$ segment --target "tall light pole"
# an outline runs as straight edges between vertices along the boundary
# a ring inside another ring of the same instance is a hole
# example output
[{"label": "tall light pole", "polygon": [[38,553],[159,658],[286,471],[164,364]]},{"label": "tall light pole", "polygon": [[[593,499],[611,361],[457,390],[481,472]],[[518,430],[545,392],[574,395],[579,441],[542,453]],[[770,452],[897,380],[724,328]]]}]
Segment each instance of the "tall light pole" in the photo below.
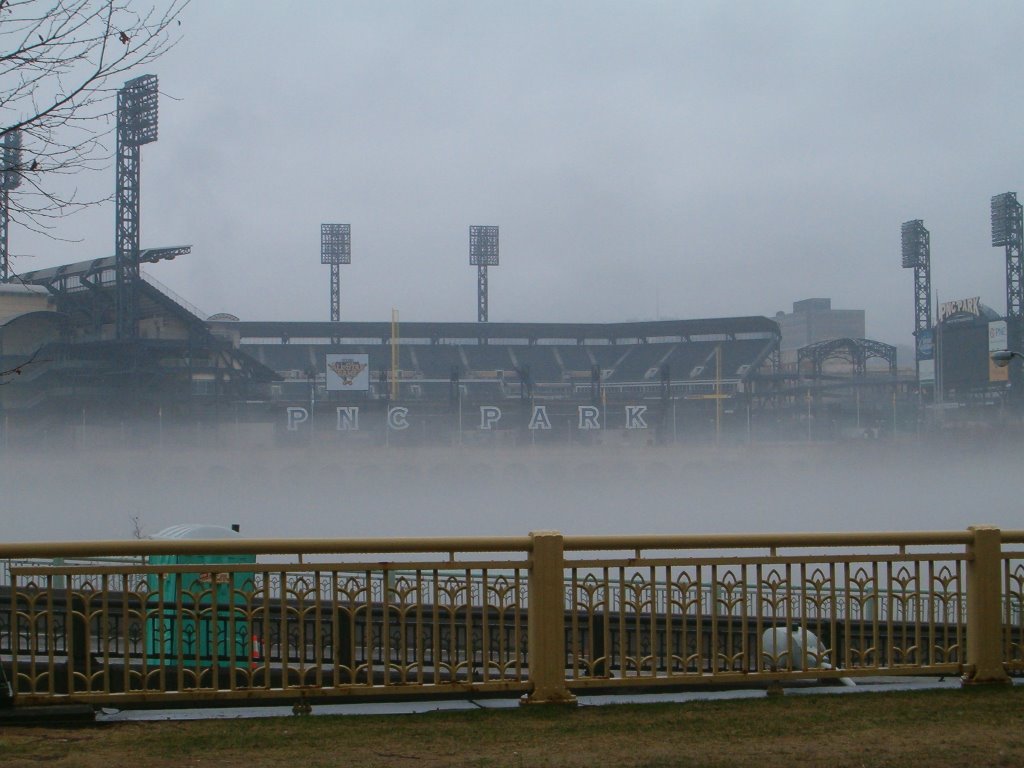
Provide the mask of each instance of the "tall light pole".
[{"label": "tall light pole", "polygon": [[933,381],[935,376],[934,368],[935,362],[931,309],[930,242],[930,232],[924,227],[922,219],[904,222],[901,226],[901,246],[902,268],[913,268],[914,284],[915,324],[914,330],[915,344],[915,364],[919,390],[921,386],[922,376],[922,362],[927,362],[933,367],[929,372]]},{"label": "tall light pole", "polygon": [[[991,238],[993,247],[1003,247],[1005,251],[1006,277],[1006,306],[1007,342],[1009,347],[1015,349],[1020,347],[1022,342],[1022,325],[1024,321],[1024,284],[1022,280],[1022,241],[1024,237],[1024,218],[1021,205],[1013,191],[991,197]],[[1010,367],[1009,375],[1011,398],[1019,402],[1023,394],[1018,391],[1022,383],[1019,364]],[[1011,360],[1007,357],[1006,364]]]},{"label": "tall light pole", "polygon": [[351,237],[349,224],[326,224],[321,224],[321,264],[330,264],[331,270],[330,304],[331,322],[340,322],[340,264],[351,264]]},{"label": "tall light pole", "polygon": [[9,282],[11,275],[9,255],[9,192],[20,185],[22,176],[20,171],[21,167],[21,148],[22,142],[20,130],[10,130],[3,135],[2,146],[2,171],[0,171],[0,284]]},{"label": "tall light pole", "polygon": [[499,266],[499,226],[492,226],[474,225],[469,228],[470,245],[469,243],[470,265],[478,267],[478,322],[488,322],[488,293],[487,272],[488,266]]},{"label": "tall light pole", "polygon": [[142,145],[158,140],[158,81],[156,75],[145,75],[128,81],[117,94],[115,244],[117,339],[131,339],[137,337],[137,284],[139,279],[140,205],[140,149]]}]

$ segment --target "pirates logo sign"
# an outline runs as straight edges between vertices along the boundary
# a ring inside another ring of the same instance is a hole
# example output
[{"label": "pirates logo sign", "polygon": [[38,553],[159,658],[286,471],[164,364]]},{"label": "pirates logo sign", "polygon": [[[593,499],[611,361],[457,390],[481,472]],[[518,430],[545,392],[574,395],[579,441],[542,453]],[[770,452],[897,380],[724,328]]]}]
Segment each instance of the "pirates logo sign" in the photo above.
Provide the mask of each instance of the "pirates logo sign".
[{"label": "pirates logo sign", "polygon": [[368,355],[364,354],[343,355],[337,354],[327,354],[326,359],[326,384],[328,390],[338,391],[343,390],[349,391],[354,390],[366,391],[369,387],[368,362]]},{"label": "pirates logo sign", "polygon": [[367,367],[365,364],[349,359],[331,363],[328,367],[333,372],[342,379],[342,386],[352,386],[353,380]]}]

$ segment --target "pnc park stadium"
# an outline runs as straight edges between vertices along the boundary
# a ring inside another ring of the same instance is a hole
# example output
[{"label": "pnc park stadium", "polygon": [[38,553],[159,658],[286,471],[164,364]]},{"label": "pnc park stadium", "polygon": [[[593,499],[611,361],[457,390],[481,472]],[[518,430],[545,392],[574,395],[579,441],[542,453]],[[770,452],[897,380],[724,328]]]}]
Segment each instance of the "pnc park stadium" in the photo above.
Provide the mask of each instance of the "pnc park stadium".
[{"label": "pnc park stadium", "polygon": [[[932,306],[930,235],[922,220],[907,221],[893,244],[908,271],[907,302],[913,301],[915,347],[899,366],[895,346],[864,337],[863,325],[828,324],[841,314],[820,298],[794,303],[794,314],[601,323],[545,323],[524,315],[521,322],[489,322],[488,272],[502,265],[498,225],[468,226],[468,262],[477,271],[476,322],[402,322],[398,312],[373,322],[346,322],[340,312],[340,270],[352,259],[350,224],[321,223],[321,262],[330,268],[322,322],[244,320],[229,314],[205,316],[150,275],[171,258],[194,258],[188,245],[140,247],[141,146],[156,139],[156,77],[145,76],[126,83],[119,101],[114,254],[46,269],[18,273],[10,263],[6,193],[18,186],[18,174],[5,174],[0,249],[0,427],[4,444],[151,444],[154,439],[233,433],[254,444],[561,443],[798,440],[887,437],[934,427],[1005,423],[1005,412],[1016,408],[1021,372],[1018,359],[992,363],[992,351],[1020,348],[1024,295],[1021,277],[1022,215],[1014,192],[992,197],[992,244],[1006,255],[1006,311],[1002,315],[975,296]],[[18,167],[17,144],[5,145],[5,167]],[[812,315],[818,335],[793,335],[794,328],[810,328]]]},{"label": "pnc park stadium", "polygon": [[[950,303],[928,342],[944,351],[936,373],[935,356],[916,362],[923,370],[897,368],[895,347],[869,339],[841,338],[811,344],[785,355],[779,321],[757,316],[610,323],[402,322],[397,315],[377,322],[240,320],[226,313],[205,318],[143,270],[119,282],[115,256],[26,273],[0,287],[0,368],[11,373],[0,390],[5,441],[59,443],[140,441],[232,431],[263,444],[579,443],[617,441],[642,443],[827,439],[846,436],[883,437],[920,428],[942,390],[944,418],[954,415],[972,423],[1007,407],[1010,371],[994,367],[989,358],[990,337],[1006,332],[1006,320],[978,301]],[[139,262],[152,269],[167,259],[190,256],[188,246],[140,250]],[[134,316],[127,324],[119,316],[127,304]]]},{"label": "pnc park stadium", "polygon": [[894,346],[864,338],[839,337],[784,350],[782,320],[756,316],[604,323],[488,322],[486,270],[497,266],[498,228],[488,226],[488,264],[476,253],[477,228],[470,228],[470,262],[478,268],[477,322],[402,322],[397,313],[378,322],[350,322],[339,319],[338,265],[350,258],[350,252],[330,253],[339,225],[322,225],[323,258],[333,269],[324,307],[334,318],[323,322],[241,320],[227,313],[205,317],[148,273],[168,259],[191,257],[188,245],[139,250],[132,269],[124,270],[115,255],[21,274],[0,286],[0,368],[7,373],[0,394],[5,442],[65,444],[138,441],[233,432],[266,445],[528,443],[768,441],[890,436],[927,427],[940,409],[945,429],[960,422],[974,426],[1013,405],[1012,368],[995,367],[989,356],[994,347],[1007,348],[1013,324],[976,298],[944,303],[936,309],[937,323],[919,330],[915,366],[898,367]]}]

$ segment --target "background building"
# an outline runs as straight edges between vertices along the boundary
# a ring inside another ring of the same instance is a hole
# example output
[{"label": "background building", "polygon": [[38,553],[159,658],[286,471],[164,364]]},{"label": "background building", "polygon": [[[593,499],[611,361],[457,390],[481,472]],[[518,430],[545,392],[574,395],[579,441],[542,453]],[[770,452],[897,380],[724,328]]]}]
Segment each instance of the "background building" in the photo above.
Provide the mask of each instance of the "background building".
[{"label": "background building", "polygon": [[794,302],[792,313],[777,312],[775,319],[779,325],[781,333],[781,357],[784,366],[795,365],[799,349],[818,342],[844,338],[858,339],[865,337],[865,310],[838,310],[832,309],[830,298],[811,298]]}]

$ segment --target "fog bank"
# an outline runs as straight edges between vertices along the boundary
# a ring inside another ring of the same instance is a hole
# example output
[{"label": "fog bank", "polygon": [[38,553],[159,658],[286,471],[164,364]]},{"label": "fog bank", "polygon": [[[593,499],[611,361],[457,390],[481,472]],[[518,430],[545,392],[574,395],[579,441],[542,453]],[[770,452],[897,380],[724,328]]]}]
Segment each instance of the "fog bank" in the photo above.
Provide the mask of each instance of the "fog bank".
[{"label": "fog bank", "polygon": [[5,454],[0,469],[6,540],[131,539],[136,517],[145,536],[178,523],[240,524],[243,534],[254,537],[338,537],[460,535],[523,535],[531,530],[554,529],[569,534],[600,534],[961,529],[980,522],[1021,529],[1021,488],[1015,483],[1024,455],[1017,447],[935,446],[868,442],[816,445],[711,447],[687,446],[464,448],[263,449],[181,449]]}]

